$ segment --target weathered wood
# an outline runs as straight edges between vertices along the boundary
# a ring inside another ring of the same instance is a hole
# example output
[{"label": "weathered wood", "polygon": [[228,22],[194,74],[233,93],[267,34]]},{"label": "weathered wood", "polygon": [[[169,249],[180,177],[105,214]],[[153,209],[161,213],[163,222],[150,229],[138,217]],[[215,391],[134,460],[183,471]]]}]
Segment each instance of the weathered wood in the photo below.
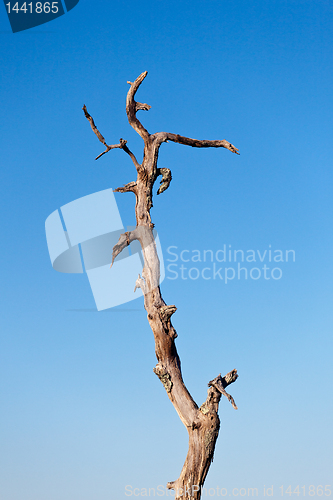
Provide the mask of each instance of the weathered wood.
[{"label": "weathered wood", "polygon": [[157,195],[169,187],[171,179],[171,171],[166,168],[157,169],[158,156],[160,145],[168,140],[193,147],[223,147],[238,155],[238,149],[226,140],[211,141],[191,139],[179,135],[161,132],[150,135],[136,116],[137,111],[150,109],[149,105],[136,102],[134,98],[139,87],[147,75],[144,71],[130,86],[126,102],[126,111],[129,123],[144,141],[144,154],[142,164],[138,163],[134,155],[129,150],[125,141],[121,139],[119,145],[107,146],[104,138],[97,129],[92,118],[84,107],[84,112],[98,138],[108,148],[103,154],[113,148],[121,148],[130,156],[137,170],[137,180],[129,183],[115,191],[122,192],[132,191],[136,197],[135,213],[137,226],[135,230],[121,235],[113,250],[112,263],[118,254],[135,239],[140,241],[144,259],[144,267],[135,284],[135,288],[141,288],[144,295],[144,303],[149,323],[154,335],[157,364],[154,371],[161,381],[168,396],[189,434],[189,450],[179,478],[175,481],[168,483],[167,488],[175,490],[175,500],[200,500],[201,491],[212,460],[220,426],[218,414],[219,403],[222,395],[226,396],[235,408],[237,408],[233,399],[224,389],[238,378],[237,371],[233,370],[224,377],[220,375],[210,382],[206,401],[199,408],[186,388],[182,376],[180,359],[177,352],[175,341],[177,334],[171,322],[171,317],[177,309],[174,305],[166,305],[162,297],[159,285],[160,275],[160,265],[152,230],[154,226],[151,220],[150,211],[152,206],[153,186],[158,176],[163,175]]},{"label": "weathered wood", "polygon": [[206,148],[213,147],[217,148],[222,147],[227,149],[234,153],[239,154],[238,149],[226,140],[201,140],[193,139],[181,136],[177,134],[174,134],[163,132],[159,133],[155,133],[153,137],[160,143],[170,141],[181,144],[199,148]]}]

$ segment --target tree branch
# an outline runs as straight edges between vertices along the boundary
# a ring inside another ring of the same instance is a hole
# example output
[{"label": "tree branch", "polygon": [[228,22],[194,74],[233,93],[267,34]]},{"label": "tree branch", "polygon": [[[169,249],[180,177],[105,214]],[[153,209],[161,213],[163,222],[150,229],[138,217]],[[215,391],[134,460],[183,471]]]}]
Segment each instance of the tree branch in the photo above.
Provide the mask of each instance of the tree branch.
[{"label": "tree branch", "polygon": [[145,294],[147,290],[146,284],[144,279],[139,274],[137,279],[135,283],[134,293],[136,290],[140,288],[142,290],[143,294]]},{"label": "tree branch", "polygon": [[145,103],[142,103],[136,102],[136,112],[140,110],[142,110],[149,111],[151,108],[151,106]]},{"label": "tree branch", "polygon": [[213,380],[209,382],[208,386],[210,387],[214,387],[223,395],[227,397],[227,398],[231,403],[234,409],[238,409],[234,400],[232,396],[225,391],[225,387],[226,387],[232,383],[235,382],[238,377],[237,370],[235,369],[230,372],[224,377],[222,378],[220,373],[214,380]]},{"label": "tree branch", "polygon": [[158,195],[165,191],[169,186],[172,179],[172,177],[171,170],[167,168],[160,168],[158,169],[157,170],[157,176],[162,175],[162,178],[160,182],[161,186],[159,188],[157,192],[157,196]]},{"label": "tree branch", "polygon": [[206,148],[213,147],[217,148],[222,147],[227,149],[234,153],[239,154],[238,149],[226,140],[201,140],[193,139],[182,136],[175,134],[164,132],[160,132],[150,136],[156,140],[158,144],[165,142],[170,141],[181,144],[199,148]]},{"label": "tree branch", "polygon": [[112,262],[110,268],[111,268],[113,264],[116,257],[120,254],[123,249],[130,245],[131,242],[137,239],[138,239],[136,229],[135,230],[128,232],[126,232],[120,235],[118,242],[113,248],[112,258]]},{"label": "tree branch", "polygon": [[122,149],[129,155],[133,162],[138,172],[140,172],[142,169],[142,165],[138,163],[138,162],[135,156],[129,149],[126,144],[128,142],[121,139],[120,140],[121,144],[122,142]]},{"label": "tree branch", "polygon": [[127,192],[133,192],[135,195],[137,191],[137,183],[134,181],[133,181],[127,184],[122,187],[117,188],[113,191],[116,192],[124,193]]},{"label": "tree branch", "polygon": [[149,72],[145,71],[133,82],[126,82],[131,85],[127,95],[126,104],[126,111],[129,123],[133,128],[142,138],[146,142],[148,141],[149,135],[148,131],[146,130],[136,116],[136,112],[139,110],[148,110],[152,107],[146,104],[137,103],[134,99],[136,93],[143,80],[144,80],[148,73]]},{"label": "tree branch", "polygon": [[90,123],[91,127],[93,131],[100,141],[100,142],[106,146],[106,150],[96,157],[95,160],[99,159],[99,158],[112,149],[119,148],[124,148],[120,139],[120,143],[115,145],[108,145],[105,140],[105,139],[99,131],[96,126],[93,119],[87,110],[86,106],[85,104],[82,108],[86,117]]},{"label": "tree branch", "polygon": [[112,145],[108,145],[105,140],[105,139],[99,131],[96,126],[94,121],[92,117],[87,111],[86,104],[82,108],[86,117],[90,123],[92,129],[100,141],[102,143],[106,146],[106,150],[97,156],[94,160],[97,160],[112,149],[123,149],[131,158],[138,172],[141,168],[141,166],[138,162],[135,156],[129,149],[127,146],[127,141],[121,138],[118,144]]},{"label": "tree branch", "polygon": [[104,138],[97,128],[92,117],[91,116],[88,112],[85,104],[82,109],[84,112],[85,116],[88,120],[90,123],[91,127],[93,131],[96,135],[100,141],[102,143],[107,147],[109,147],[106,142]]}]

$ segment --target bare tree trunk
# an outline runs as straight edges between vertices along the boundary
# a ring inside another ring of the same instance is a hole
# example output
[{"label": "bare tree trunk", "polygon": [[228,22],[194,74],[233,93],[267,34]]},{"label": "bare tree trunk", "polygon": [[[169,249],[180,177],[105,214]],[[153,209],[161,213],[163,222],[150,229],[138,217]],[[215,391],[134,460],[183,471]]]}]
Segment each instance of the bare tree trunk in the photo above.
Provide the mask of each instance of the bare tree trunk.
[{"label": "bare tree trunk", "polygon": [[202,488],[212,460],[220,426],[218,411],[219,402],[222,394],[227,397],[235,409],[237,408],[232,397],[224,389],[238,378],[237,371],[233,370],[223,377],[219,375],[209,383],[207,399],[199,408],[188,391],[182,379],[181,365],[175,344],[176,332],[171,322],[171,316],[177,310],[174,305],[166,305],[162,297],[159,285],[160,273],[160,265],[152,230],[154,226],[151,220],[150,211],[152,204],[152,190],[157,177],[162,176],[161,185],[157,193],[161,193],[168,188],[172,178],[169,168],[158,169],[157,164],[159,149],[162,143],[170,141],[195,147],[223,147],[238,155],[238,150],[226,140],[211,141],[207,140],[196,140],[165,132],[150,134],[136,117],[137,110],[150,110],[150,105],[135,102],[134,97],[147,72],[143,72],[133,83],[129,81],[130,87],[127,95],[126,108],[129,123],[144,140],[144,155],[142,164],[139,164],[133,153],[128,149],[126,141],[121,138],[119,144],[109,146],[96,127],[94,121],[84,105],[83,110],[93,130],[106,149],[98,158],[112,149],[117,148],[123,149],[131,158],[137,170],[137,180],[115,190],[119,192],[134,192],[136,199],[136,227],[133,231],[122,234],[113,250],[112,265],[117,255],[134,240],[140,240],[144,258],[144,267],[136,282],[136,288],[141,288],[144,295],[144,305],[147,312],[148,320],[155,338],[155,351],[158,362],[154,371],[161,381],[182,422],[186,426],[189,436],[189,450],[179,478],[167,484],[167,488],[175,490],[175,498],[179,500],[200,499]]}]

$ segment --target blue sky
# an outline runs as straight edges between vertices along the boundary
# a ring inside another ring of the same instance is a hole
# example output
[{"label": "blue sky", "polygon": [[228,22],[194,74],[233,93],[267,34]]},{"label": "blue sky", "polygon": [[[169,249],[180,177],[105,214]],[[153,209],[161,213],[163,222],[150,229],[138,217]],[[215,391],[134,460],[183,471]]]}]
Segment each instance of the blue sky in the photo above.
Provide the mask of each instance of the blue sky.
[{"label": "blue sky", "polygon": [[[128,124],[124,107],[128,80],[133,81],[143,70],[150,72],[138,92],[138,99],[153,106],[139,117],[151,133],[163,130],[197,138],[227,139],[240,149],[240,157],[222,149],[197,149],[170,143],[161,145],[159,166],[172,169],[173,179],[169,189],[153,201],[152,217],[160,237],[166,268],[170,263],[170,245],[180,251],[231,248],[264,252],[269,249],[295,250],[295,262],[276,263],[283,273],[280,280],[237,280],[172,279],[168,270],[161,289],[165,301],[179,308],[173,318],[185,382],[199,405],[205,400],[208,381],[237,367],[240,377],[230,390],[240,408],[236,413],[226,400],[220,404],[221,429],[214,460],[206,482],[207,488],[244,488],[257,487],[262,499],[264,486],[274,486],[274,497],[281,497],[281,486],[333,485],[332,434],[332,121],[333,5],[328,0],[230,1],[109,2],[81,0],[71,12],[43,26],[13,35],[3,6],[0,18],[1,58],[2,264],[1,337],[1,500],[118,500],[126,497],[125,486],[152,488],[178,478],[187,452],[187,434],[156,375],[153,339],[141,299],[97,314],[86,276],[59,274],[52,269],[45,240],[44,221],[52,211],[77,198],[135,180],[135,171],[127,155],[116,149],[94,162],[102,148],[80,109],[85,103],[108,143],[116,143],[121,136],[141,159],[142,142]],[[115,195],[124,225],[134,224],[134,197],[130,194]],[[202,273],[203,263],[192,263]]]}]

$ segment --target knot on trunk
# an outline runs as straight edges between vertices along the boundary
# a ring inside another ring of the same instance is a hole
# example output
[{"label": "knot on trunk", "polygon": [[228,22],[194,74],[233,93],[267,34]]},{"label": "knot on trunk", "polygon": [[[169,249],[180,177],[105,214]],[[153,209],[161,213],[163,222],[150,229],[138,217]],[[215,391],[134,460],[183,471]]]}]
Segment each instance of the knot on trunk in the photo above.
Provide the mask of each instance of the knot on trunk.
[{"label": "knot on trunk", "polygon": [[168,305],[170,306],[164,305],[166,306],[162,306],[159,310],[159,315],[161,320],[163,324],[164,329],[168,334],[171,339],[175,339],[178,336],[175,329],[174,328],[171,324],[170,319],[172,315],[176,312],[177,308],[175,305]]},{"label": "knot on trunk", "polygon": [[175,305],[168,305],[170,306],[165,305],[160,308],[160,312],[159,312],[161,320],[167,322],[174,313],[176,312],[177,308]]},{"label": "knot on trunk", "polygon": [[173,385],[170,374],[167,371],[159,362],[153,369],[154,372],[158,377],[161,381],[165,388],[168,393],[170,393]]},{"label": "knot on trunk", "polygon": [[199,410],[205,415],[208,414],[210,410],[207,406],[206,403],[204,403],[200,406]]}]

